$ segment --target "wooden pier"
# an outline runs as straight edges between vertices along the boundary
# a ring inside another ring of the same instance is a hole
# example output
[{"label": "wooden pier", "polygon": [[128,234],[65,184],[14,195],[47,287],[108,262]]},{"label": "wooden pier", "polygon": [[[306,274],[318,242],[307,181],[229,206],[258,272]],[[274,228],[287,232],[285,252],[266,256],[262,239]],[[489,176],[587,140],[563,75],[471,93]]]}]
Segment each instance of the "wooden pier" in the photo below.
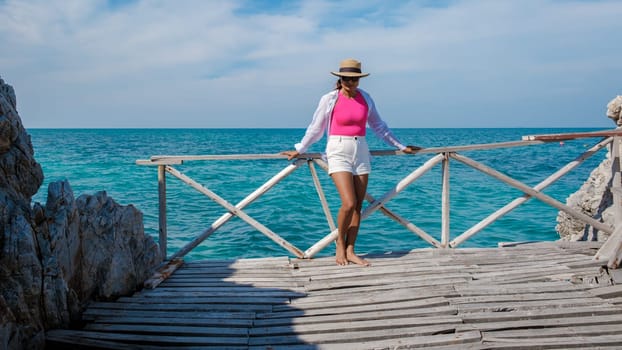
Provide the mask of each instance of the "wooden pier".
[{"label": "wooden pier", "polygon": [[[327,168],[320,154],[303,154],[235,205],[202,182],[179,171],[175,166],[192,161],[252,160],[283,159],[281,154],[245,155],[154,156],[147,160],[138,160],[137,165],[158,166],[159,243],[162,254],[169,263],[178,261],[236,215],[290,254],[284,257],[219,261],[188,261],[172,273],[163,270],[164,282],[113,302],[92,302],[83,314],[84,326],[75,329],[47,331],[46,338],[50,348],[75,349],[315,349],[402,349],[411,348],[446,349],[622,349],[622,270],[618,269],[622,264],[622,186],[620,158],[622,129],[587,133],[526,136],[521,141],[422,149],[418,154],[430,154],[430,158],[403,178],[378,198],[366,194],[367,206],[360,216],[364,218],[378,210],[430,244],[431,248],[366,256],[372,267],[337,266],[333,257],[313,258],[323,249],[333,244],[338,232],[315,167]],[[247,213],[245,208],[303,165],[308,165],[330,232],[307,249],[297,247]],[[456,248],[478,232],[531,198],[537,199],[610,236],[606,243],[588,242],[546,242],[487,248]],[[533,187],[458,152],[536,145],[555,141],[594,137],[603,138],[576,158]],[[450,232],[450,162],[459,162],[521,191],[521,195],[462,233]],[[605,147],[609,147],[614,224],[609,224],[558,201],[542,191]],[[189,243],[171,256],[167,255],[167,173],[224,207],[224,213]],[[423,230],[408,219],[387,208],[385,204],[439,163],[442,176],[440,238]],[[394,151],[372,151],[372,155],[404,155]]]},{"label": "wooden pier", "polygon": [[415,348],[442,349],[622,349],[622,288],[594,257],[601,244],[593,242],[544,242],[500,248],[419,249],[408,252],[366,256],[372,263],[371,267],[337,266],[332,257],[310,259],[274,258],[187,262],[155,289],[146,289],[113,302],[93,302],[84,313],[86,324],[81,329],[48,331],[47,340],[50,348],[77,349],[388,349]]}]

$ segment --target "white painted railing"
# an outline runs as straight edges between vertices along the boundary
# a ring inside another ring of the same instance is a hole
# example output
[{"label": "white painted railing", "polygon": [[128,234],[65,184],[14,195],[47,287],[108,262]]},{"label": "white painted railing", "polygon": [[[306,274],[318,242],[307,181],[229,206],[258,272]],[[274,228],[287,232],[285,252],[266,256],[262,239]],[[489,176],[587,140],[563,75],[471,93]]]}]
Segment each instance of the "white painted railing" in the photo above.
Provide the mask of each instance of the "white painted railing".
[{"label": "white painted railing", "polygon": [[[436,154],[395,184],[392,188],[377,199],[366,193],[366,199],[369,203],[362,212],[361,220],[378,210],[396,221],[431,245],[438,248],[452,248],[458,246],[477,233],[531,198],[535,198],[611,236],[594,258],[606,261],[611,268],[620,266],[622,241],[622,188],[620,176],[619,148],[622,129],[593,132],[526,136],[521,141],[422,149],[416,154]],[[314,165],[327,170],[327,166],[319,153],[303,154],[238,203],[234,205],[205,186],[177,170],[174,166],[190,161],[246,160],[282,159],[287,156],[279,154],[255,154],[168,156],[153,156],[148,160],[136,160],[137,165],[158,166],[159,212],[159,242],[162,256],[166,256],[167,248],[166,187],[166,173],[174,176],[226,209],[226,213],[213,222],[207,229],[168,259],[173,260],[183,257],[233,217],[237,216],[289,252],[299,258],[311,258],[335,240],[338,233]],[[304,164],[309,166],[313,181],[331,232],[305,250],[298,248],[246,213],[243,209]],[[535,145],[582,138],[602,138],[599,142],[534,187],[529,186],[511,177],[461,154],[459,152]],[[523,195],[514,199],[452,240],[450,236],[449,193],[450,161],[457,161],[521,191]],[[615,228],[570,207],[541,192],[600,150],[609,145],[612,159],[612,191],[616,210]],[[442,207],[441,236],[439,240],[385,206],[390,200],[439,163],[442,167]],[[373,156],[411,156],[398,151],[371,151]]]}]

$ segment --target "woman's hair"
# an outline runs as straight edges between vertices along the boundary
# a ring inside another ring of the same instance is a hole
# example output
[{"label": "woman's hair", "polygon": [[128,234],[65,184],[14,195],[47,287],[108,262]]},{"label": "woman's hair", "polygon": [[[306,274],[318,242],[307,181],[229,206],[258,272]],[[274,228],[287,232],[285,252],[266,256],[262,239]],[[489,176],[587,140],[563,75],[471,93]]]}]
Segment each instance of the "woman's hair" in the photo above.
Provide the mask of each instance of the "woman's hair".
[{"label": "woman's hair", "polygon": [[342,84],[341,79],[340,77],[336,82],[335,90],[340,90],[342,88]]}]

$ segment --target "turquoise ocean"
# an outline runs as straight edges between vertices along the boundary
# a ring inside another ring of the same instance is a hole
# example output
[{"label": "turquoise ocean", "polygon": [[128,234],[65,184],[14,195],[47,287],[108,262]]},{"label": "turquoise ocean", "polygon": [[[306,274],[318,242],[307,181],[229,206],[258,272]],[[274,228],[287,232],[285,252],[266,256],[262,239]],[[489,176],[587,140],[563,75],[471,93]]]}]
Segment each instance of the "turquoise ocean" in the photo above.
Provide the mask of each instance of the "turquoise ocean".
[{"label": "turquoise ocean", "polygon": [[[304,133],[304,129],[29,129],[36,159],[43,167],[45,182],[32,201],[45,204],[49,182],[67,179],[76,196],[104,191],[122,205],[135,205],[144,215],[145,231],[158,240],[158,200],[157,167],[136,165],[136,160],[162,155],[272,154],[291,149]],[[330,231],[308,168],[304,165],[244,209],[246,213],[302,250],[306,250]],[[522,196],[521,192],[456,161],[450,161],[450,229],[451,240],[515,198]],[[461,154],[492,167],[533,187],[551,174],[577,157],[600,139],[591,138],[521,147],[465,152]],[[264,160],[248,160],[190,161],[175,167],[233,204],[237,203],[289,164],[285,158]],[[205,230],[227,210],[172,176],[167,174],[168,255],[174,253]],[[460,247],[494,247],[500,242],[555,240],[559,238],[555,230],[557,210],[535,199],[531,199],[465,242]],[[186,256],[186,260],[246,258],[292,255],[241,219],[234,217]],[[517,141],[524,135],[531,135],[602,130],[595,128],[432,129],[393,129],[403,143],[429,147],[437,147]],[[442,170],[440,163],[385,205],[440,241]],[[430,247],[428,243],[377,210],[362,222],[356,249],[361,253],[380,253]],[[404,156],[374,156],[368,193],[378,199],[403,178],[433,156],[423,154]],[[542,192],[564,203],[569,195],[579,189],[590,173],[605,157],[605,149]],[[334,218],[339,207],[339,198],[329,177],[321,168],[316,167]],[[371,150],[385,150],[390,148],[369,131],[368,142]],[[325,138],[313,146],[310,152],[321,152],[325,144]],[[317,256],[333,255],[335,249],[330,245]]]}]

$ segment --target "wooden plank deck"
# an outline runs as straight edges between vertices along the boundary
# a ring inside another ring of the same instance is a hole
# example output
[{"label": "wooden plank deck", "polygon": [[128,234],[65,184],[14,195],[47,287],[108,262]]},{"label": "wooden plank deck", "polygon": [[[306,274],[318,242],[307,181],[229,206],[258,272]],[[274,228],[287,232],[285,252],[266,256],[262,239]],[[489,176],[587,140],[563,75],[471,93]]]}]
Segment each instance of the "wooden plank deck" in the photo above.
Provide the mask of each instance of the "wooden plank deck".
[{"label": "wooden plank deck", "polygon": [[413,348],[446,349],[561,349],[622,349],[622,285],[615,285],[592,258],[599,247],[597,243],[546,242],[502,248],[419,249],[409,252],[367,256],[373,267],[336,266],[332,257],[307,260],[276,258],[188,262],[155,289],[147,289],[114,302],[94,302],[84,313],[86,324],[81,330],[50,330],[47,335],[49,348],[130,349],[386,349]]}]

